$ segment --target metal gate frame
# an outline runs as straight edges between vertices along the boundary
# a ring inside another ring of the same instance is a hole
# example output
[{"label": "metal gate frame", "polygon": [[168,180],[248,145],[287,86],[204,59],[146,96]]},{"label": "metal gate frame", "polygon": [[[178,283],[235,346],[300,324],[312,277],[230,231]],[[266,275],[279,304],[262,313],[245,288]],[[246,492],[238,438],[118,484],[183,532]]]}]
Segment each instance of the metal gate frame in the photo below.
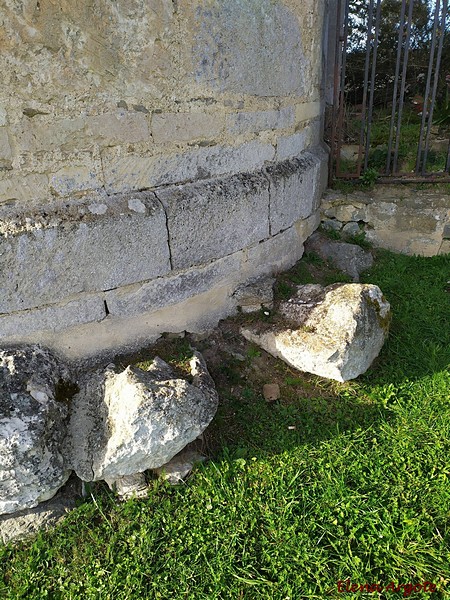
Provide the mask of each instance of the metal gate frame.
[{"label": "metal gate frame", "polygon": [[[414,0],[402,0],[399,27],[394,86],[388,145],[386,168],[377,181],[382,182],[450,182],[450,139],[448,148],[445,169],[440,172],[427,172],[426,167],[429,150],[430,138],[440,70],[449,0],[435,0],[435,4],[428,69],[423,99],[423,108],[415,168],[413,173],[399,172],[398,161],[402,119],[405,99],[406,77],[410,46]],[[331,131],[329,143],[331,148],[330,165],[330,181],[334,178],[354,179],[360,177],[368,165],[374,102],[379,29],[381,17],[382,0],[368,0],[368,20],[364,74],[364,85],[358,155],[355,173],[341,171],[341,150],[343,142],[345,97],[346,63],[348,42],[349,0],[337,0],[337,20],[334,53],[335,57],[334,72],[333,102],[331,114]]]}]

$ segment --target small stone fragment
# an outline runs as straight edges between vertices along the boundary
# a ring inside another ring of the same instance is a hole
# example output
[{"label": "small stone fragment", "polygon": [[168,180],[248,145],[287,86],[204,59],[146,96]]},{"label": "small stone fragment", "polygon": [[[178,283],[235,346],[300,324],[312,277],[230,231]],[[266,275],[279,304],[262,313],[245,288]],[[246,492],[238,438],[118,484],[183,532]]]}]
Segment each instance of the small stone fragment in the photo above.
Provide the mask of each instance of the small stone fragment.
[{"label": "small stone fragment", "polygon": [[263,387],[263,395],[266,401],[268,402],[272,402],[280,398],[280,390],[279,385],[275,383],[276,384],[265,384]]},{"label": "small stone fragment", "polygon": [[169,461],[169,462],[162,466],[153,470],[157,475],[168,481],[171,485],[176,485],[184,482],[196,463],[204,462],[206,458],[198,452],[191,450],[183,450]]},{"label": "small stone fragment", "polygon": [[233,297],[244,313],[258,312],[263,307],[271,309],[273,306],[273,286],[276,280],[272,277],[264,277],[251,281],[246,284],[241,286],[234,292]]},{"label": "small stone fragment", "polygon": [[315,253],[324,260],[328,260],[338,269],[352,277],[353,281],[357,282],[361,273],[373,266],[373,258],[371,253],[362,249],[359,245],[330,240],[316,231],[307,241],[305,245],[305,251]]}]

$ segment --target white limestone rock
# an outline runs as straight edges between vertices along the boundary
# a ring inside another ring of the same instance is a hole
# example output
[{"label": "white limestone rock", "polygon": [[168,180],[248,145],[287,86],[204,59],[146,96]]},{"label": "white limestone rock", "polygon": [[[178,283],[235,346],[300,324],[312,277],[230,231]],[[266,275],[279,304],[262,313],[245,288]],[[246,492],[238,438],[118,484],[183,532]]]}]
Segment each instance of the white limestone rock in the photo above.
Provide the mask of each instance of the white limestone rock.
[{"label": "white limestone rock", "polygon": [[176,454],[203,432],[214,416],[218,406],[218,396],[201,354],[194,351],[191,363],[192,384],[183,379],[177,378],[169,365],[157,356],[147,371],[130,366],[120,373],[115,373],[111,366],[95,372],[80,385],[80,392],[74,396],[69,428],[68,451],[72,468],[83,481],[107,480],[110,485],[116,480],[164,465]]},{"label": "white limestone rock", "polygon": [[281,359],[296,369],[339,381],[344,381],[355,378],[366,371],[379,353],[387,336],[391,315],[390,306],[376,285],[368,284],[336,284],[323,288],[317,284],[298,286],[296,295],[279,306],[286,325],[269,326],[262,330],[260,325],[240,329],[242,334],[247,339],[257,344],[274,356]]},{"label": "white limestone rock", "polygon": [[69,477],[70,471],[65,464],[62,452],[63,440],[66,432],[67,404],[55,398],[58,382],[69,378],[66,369],[47,351],[37,345],[21,348],[0,350],[0,514],[8,514],[35,507],[41,502],[52,498]]}]

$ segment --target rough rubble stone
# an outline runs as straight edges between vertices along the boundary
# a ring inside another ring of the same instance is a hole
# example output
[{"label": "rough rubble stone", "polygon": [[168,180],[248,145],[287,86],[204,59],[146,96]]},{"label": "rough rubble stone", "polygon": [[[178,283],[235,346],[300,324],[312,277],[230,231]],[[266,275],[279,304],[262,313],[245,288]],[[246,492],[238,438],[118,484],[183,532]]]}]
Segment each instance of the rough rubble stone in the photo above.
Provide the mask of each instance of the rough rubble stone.
[{"label": "rough rubble stone", "polygon": [[191,363],[192,385],[183,379],[177,378],[170,366],[157,356],[147,371],[130,366],[116,375],[111,365],[104,370],[97,370],[80,385],[80,391],[74,398],[69,428],[68,449],[71,465],[79,477],[85,481],[107,480],[109,484],[125,476],[133,475],[162,466],[207,428],[217,409],[218,398],[214,383],[207,370],[206,365],[200,353],[194,351]]},{"label": "rough rubble stone", "polygon": [[191,450],[185,449],[174,457],[166,464],[153,470],[159,476],[168,481],[171,485],[176,485],[184,482],[186,478],[193,469],[195,464],[205,461],[205,457],[195,450]]},{"label": "rough rubble stone", "polygon": [[361,273],[373,266],[373,258],[371,252],[363,250],[359,245],[330,240],[316,231],[305,243],[305,252],[313,252],[320,256],[322,259],[330,261],[335,267],[352,277],[353,281],[357,282]]},{"label": "rough rubble stone", "polygon": [[0,514],[11,513],[36,506],[41,502],[52,498],[69,477],[70,472],[65,463],[62,453],[62,445],[66,430],[67,404],[57,399],[57,387],[60,380],[68,380],[68,374],[66,370],[50,352],[38,346],[0,350]]},{"label": "rough rubble stone", "polygon": [[262,306],[271,309],[273,305],[273,301],[274,295],[273,290],[273,286],[275,282],[275,278],[270,276],[265,276],[252,280],[238,287],[232,297],[237,301],[237,305],[241,307],[243,313],[247,313],[256,312],[260,310]]},{"label": "rough rubble stone", "polygon": [[20,540],[31,538],[37,534],[40,530],[49,529],[58,524],[76,504],[76,499],[81,497],[81,482],[74,476],[63,486],[53,498],[41,503],[36,507],[19,511],[12,514],[7,514],[0,516],[0,541],[4,544]]},{"label": "rough rubble stone", "polygon": [[323,288],[317,284],[298,286],[297,295],[280,305],[280,311],[286,322],[286,326],[277,325],[261,331],[257,326],[241,329],[241,333],[248,340],[257,344],[274,356],[283,360],[296,369],[339,381],[344,381],[355,378],[366,371],[379,353],[387,336],[390,320],[390,306],[377,286],[369,284],[336,284]]}]

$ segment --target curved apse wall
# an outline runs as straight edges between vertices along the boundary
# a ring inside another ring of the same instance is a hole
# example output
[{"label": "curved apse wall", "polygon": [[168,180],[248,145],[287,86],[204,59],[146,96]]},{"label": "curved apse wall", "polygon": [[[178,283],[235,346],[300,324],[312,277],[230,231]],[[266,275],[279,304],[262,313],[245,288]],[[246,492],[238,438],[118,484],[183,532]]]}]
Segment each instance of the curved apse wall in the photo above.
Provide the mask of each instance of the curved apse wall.
[{"label": "curved apse wall", "polygon": [[143,346],[165,331],[203,331],[237,309],[233,292],[246,281],[290,267],[303,253],[303,242],[319,223],[318,206],[326,178],[326,155],[320,148],[321,77],[323,4],[312,0],[114,0],[3,0],[0,10],[0,68],[4,78],[0,91],[0,343],[40,342],[75,360],[101,352]]}]

